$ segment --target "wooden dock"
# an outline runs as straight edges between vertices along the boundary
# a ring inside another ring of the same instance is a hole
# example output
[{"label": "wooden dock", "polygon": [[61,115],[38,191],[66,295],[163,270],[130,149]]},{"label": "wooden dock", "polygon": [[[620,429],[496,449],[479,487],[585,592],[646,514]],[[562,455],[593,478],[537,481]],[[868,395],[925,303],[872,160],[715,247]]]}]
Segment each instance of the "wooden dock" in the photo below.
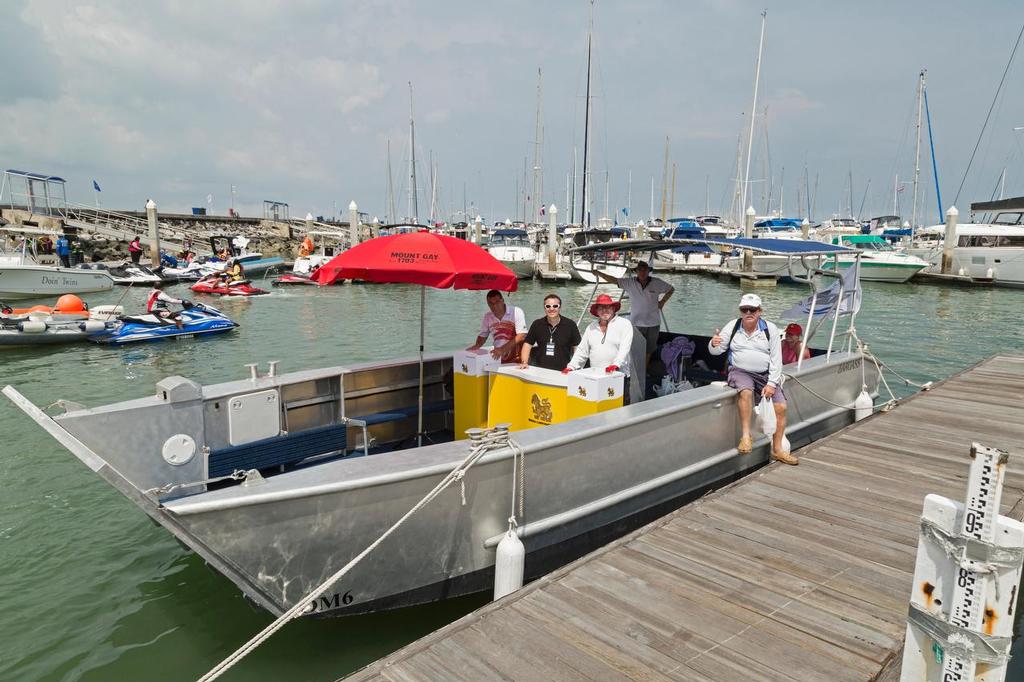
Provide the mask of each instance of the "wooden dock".
[{"label": "wooden dock", "polygon": [[1024,508],[1024,356],[997,355],[909,399],[894,410],[854,424],[801,450],[799,467],[772,464],[466,616],[352,675],[350,680],[654,680],[898,680],[923,498],[928,493],[964,498],[971,441],[1011,451],[1003,495],[1002,513],[1022,520]]}]

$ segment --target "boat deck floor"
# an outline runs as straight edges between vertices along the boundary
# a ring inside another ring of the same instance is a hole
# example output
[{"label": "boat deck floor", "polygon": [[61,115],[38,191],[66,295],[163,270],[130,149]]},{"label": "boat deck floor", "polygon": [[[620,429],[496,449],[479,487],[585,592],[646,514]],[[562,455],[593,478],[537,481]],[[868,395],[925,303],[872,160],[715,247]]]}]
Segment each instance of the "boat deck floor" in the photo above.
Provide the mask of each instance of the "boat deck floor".
[{"label": "boat deck floor", "polygon": [[1002,500],[1002,513],[1021,520],[1024,513],[1024,385],[1024,356],[997,355],[907,400],[894,410],[856,423],[801,450],[799,467],[773,464],[588,555],[354,673],[348,680],[541,680],[898,680],[923,499],[930,492],[961,500],[965,494],[971,441],[1011,451]]}]

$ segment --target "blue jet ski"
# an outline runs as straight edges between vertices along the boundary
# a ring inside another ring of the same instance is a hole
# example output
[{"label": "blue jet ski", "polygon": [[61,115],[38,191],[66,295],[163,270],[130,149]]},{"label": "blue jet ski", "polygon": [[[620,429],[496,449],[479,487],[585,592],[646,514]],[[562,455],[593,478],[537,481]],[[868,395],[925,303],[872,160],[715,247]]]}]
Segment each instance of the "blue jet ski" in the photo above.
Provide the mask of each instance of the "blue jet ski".
[{"label": "blue jet ski", "polygon": [[110,344],[119,344],[175,338],[186,338],[229,331],[239,326],[216,308],[200,303],[191,303],[186,301],[179,315],[184,327],[179,329],[174,321],[151,314],[124,317],[111,333],[90,337],[93,342]]}]

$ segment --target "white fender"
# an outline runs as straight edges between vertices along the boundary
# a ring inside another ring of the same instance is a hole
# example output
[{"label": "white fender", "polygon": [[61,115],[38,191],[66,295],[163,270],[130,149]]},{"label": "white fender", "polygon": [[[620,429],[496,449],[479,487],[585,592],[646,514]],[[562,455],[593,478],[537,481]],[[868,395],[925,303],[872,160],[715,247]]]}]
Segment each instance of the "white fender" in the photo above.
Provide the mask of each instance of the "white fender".
[{"label": "white fender", "polygon": [[509,529],[496,548],[494,590],[494,601],[519,589],[523,583],[525,556],[525,548],[521,540],[513,529]]}]

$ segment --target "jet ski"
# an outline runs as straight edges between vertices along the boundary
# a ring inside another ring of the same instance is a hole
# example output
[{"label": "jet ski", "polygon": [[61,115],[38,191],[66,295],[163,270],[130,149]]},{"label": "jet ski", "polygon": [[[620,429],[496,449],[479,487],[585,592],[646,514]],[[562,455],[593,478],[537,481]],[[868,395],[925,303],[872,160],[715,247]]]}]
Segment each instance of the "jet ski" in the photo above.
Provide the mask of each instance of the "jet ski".
[{"label": "jet ski", "polygon": [[197,282],[191,286],[192,290],[198,293],[203,293],[224,296],[250,296],[268,294],[268,291],[253,286],[249,280],[243,280],[235,282],[226,283],[216,277],[207,277]]},{"label": "jet ski", "polygon": [[318,285],[318,283],[307,276],[293,273],[287,273],[271,281],[273,286],[288,285]]},{"label": "jet ski", "polygon": [[148,284],[163,281],[162,277],[147,267],[140,264],[138,265],[128,262],[124,262],[119,264],[110,266],[100,263],[87,264],[82,262],[74,267],[78,269],[105,271],[114,281],[115,285],[127,285]]},{"label": "jet ski", "polygon": [[223,261],[215,260],[201,260],[196,260],[182,267],[163,266],[160,272],[166,280],[187,281],[196,281],[213,274],[221,272],[225,264]]},{"label": "jet ski", "polygon": [[239,326],[216,308],[199,303],[183,302],[183,309],[179,313],[183,326],[180,330],[173,320],[160,317],[154,314],[146,314],[123,317],[109,333],[93,336],[90,340],[100,343],[117,345],[134,342],[159,340],[171,338],[185,338],[229,331]]},{"label": "jet ski", "polygon": [[74,342],[109,333],[117,324],[116,317],[119,311],[113,306],[101,306],[102,310],[89,311],[81,300],[75,295],[63,295],[53,307],[39,305],[29,308],[15,309],[0,303],[0,346],[30,346]]}]

